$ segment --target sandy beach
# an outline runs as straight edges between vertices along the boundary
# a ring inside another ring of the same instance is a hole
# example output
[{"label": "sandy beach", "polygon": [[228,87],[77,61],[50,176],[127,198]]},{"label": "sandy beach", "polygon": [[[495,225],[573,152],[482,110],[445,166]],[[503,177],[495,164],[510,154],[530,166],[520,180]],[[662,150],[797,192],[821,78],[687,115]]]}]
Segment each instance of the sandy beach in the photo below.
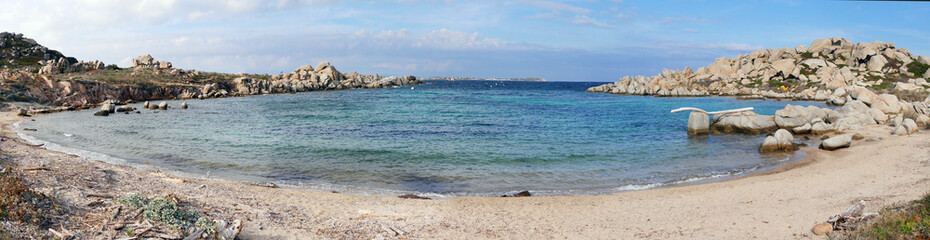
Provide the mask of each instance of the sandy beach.
[{"label": "sandy beach", "polygon": [[808,155],[805,159],[770,172],[714,183],[619,193],[610,195],[506,198],[482,197],[460,197],[436,200],[401,199],[396,197],[378,197],[266,187],[215,180],[177,177],[156,171],[138,169],[95,161],[34,146],[19,138],[12,128],[13,123],[30,119],[3,112],[1,119],[3,140],[0,145],[7,164],[17,169],[48,167],[47,171],[24,171],[24,178],[36,190],[55,197],[75,211],[93,213],[116,204],[114,199],[100,198],[94,194],[121,196],[134,193],[152,196],[176,195],[182,200],[201,206],[210,217],[226,219],[241,219],[244,224],[240,239],[534,239],[544,238],[563,239],[797,239],[818,238],[809,232],[811,227],[861,200],[867,202],[866,212],[878,211],[882,206],[915,199],[930,190],[930,134],[923,132],[908,136],[890,136],[888,126],[870,126],[860,131],[866,138],[883,137],[880,141],[857,140],[848,148],[830,152],[816,149],[803,149]]}]

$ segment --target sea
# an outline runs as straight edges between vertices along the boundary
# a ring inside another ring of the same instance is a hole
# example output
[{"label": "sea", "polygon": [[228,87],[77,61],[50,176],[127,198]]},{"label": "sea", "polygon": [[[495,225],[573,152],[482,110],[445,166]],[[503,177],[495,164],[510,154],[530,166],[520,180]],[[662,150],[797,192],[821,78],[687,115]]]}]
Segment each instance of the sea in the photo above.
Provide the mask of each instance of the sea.
[{"label": "sea", "polygon": [[[430,81],[423,85],[394,88],[327,91],[198,100],[168,101],[172,109],[162,111],[142,109],[142,103],[131,104],[140,113],[114,114],[107,117],[94,116],[95,109],[42,115],[16,124],[19,135],[25,139],[50,149],[79,155],[89,159],[166,172],[189,177],[248,182],[258,182],[314,191],[333,191],[365,195],[417,194],[430,197],[497,196],[528,190],[535,195],[594,195],[716,181],[770,170],[804,157],[801,152],[761,154],[757,150],[765,135],[726,134],[689,137],[686,132],[688,112],[669,113],[677,107],[696,107],[710,111],[754,107],[756,113],[770,115],[787,104],[824,106],[822,102],[747,100],[725,97],[690,97],[676,98],[588,93],[585,89],[604,83],[586,82]],[[181,102],[189,103],[190,109],[180,109]],[[22,131],[26,127],[37,131]]]}]

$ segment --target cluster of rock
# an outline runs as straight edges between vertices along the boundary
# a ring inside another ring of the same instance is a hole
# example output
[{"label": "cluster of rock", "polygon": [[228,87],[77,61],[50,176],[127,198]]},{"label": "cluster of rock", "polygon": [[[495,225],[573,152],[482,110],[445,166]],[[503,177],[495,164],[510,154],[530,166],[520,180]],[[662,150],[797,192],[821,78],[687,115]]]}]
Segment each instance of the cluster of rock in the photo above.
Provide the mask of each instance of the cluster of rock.
[{"label": "cluster of rock", "polygon": [[761,97],[768,98],[788,98],[802,100],[826,100],[838,89],[854,86],[866,87],[891,86],[888,81],[894,82],[894,90],[899,91],[914,91],[925,92],[924,86],[930,86],[925,79],[930,77],[930,58],[914,55],[902,48],[897,48],[891,43],[878,42],[854,44],[842,38],[833,38],[814,40],[809,47],[801,45],[794,48],[765,49],[732,58],[718,58],[711,64],[694,71],[689,68],[675,71],[664,69],[660,75],[649,77],[644,76],[624,77],[617,82],[589,88],[588,92],[601,92],[617,94],[651,95],[664,96],[704,96],[708,95]]},{"label": "cluster of rock", "polygon": [[164,70],[171,69],[173,65],[169,62],[163,61],[158,61],[154,59],[151,55],[147,54],[142,56],[137,57],[131,60],[130,64],[130,68],[137,69],[157,69]]},{"label": "cluster of rock", "polygon": [[246,95],[301,92],[309,91],[350,89],[359,88],[378,88],[421,84],[422,82],[412,76],[400,77],[385,77],[378,75],[364,75],[356,73],[343,74],[327,62],[321,62],[315,67],[308,65],[302,66],[290,73],[274,75],[267,79],[262,79],[251,77],[240,77],[233,80],[231,92],[223,88],[218,84],[206,84],[198,95],[192,97],[204,98],[231,95]]},{"label": "cluster of rock", "polygon": [[52,74],[74,72],[78,72],[102,69],[106,66],[100,61],[83,62],[71,57],[67,57],[55,50],[51,50],[39,44],[35,40],[28,38],[22,36],[24,35],[5,32],[1,32],[0,37],[0,65],[6,66],[19,67],[37,67],[39,74]]},{"label": "cluster of rock", "polygon": [[[100,106],[100,110],[93,115],[98,116],[108,116],[114,113],[141,113],[137,109],[130,106],[127,106],[125,102],[121,102],[114,100],[107,100]],[[152,104],[148,101],[143,103],[143,109],[156,110],[169,110],[169,104],[163,101],[158,104]],[[181,109],[188,109],[189,105],[184,101],[181,105]]]},{"label": "cluster of rock", "polygon": [[[899,100],[896,96],[888,94],[877,94],[863,87],[838,88],[836,92],[843,93],[843,106],[835,109],[812,106],[803,107],[788,104],[784,109],[776,111],[774,115],[759,115],[751,111],[747,111],[715,115],[711,121],[707,123],[708,115],[694,110],[689,117],[688,131],[690,135],[726,132],[737,132],[753,134],[776,132],[771,136],[767,136],[760,151],[776,151],[793,149],[792,134],[812,134],[819,135],[834,132],[847,132],[862,129],[865,125],[888,124],[894,127],[893,135],[908,135],[930,126],[930,98],[923,102],[910,102]],[[832,137],[821,146],[825,149],[847,147],[852,135],[845,134]]]},{"label": "cluster of rock", "polygon": [[39,74],[56,74],[74,72],[79,72],[97,70],[103,69],[105,66],[103,62],[97,60],[88,62],[80,61],[72,62],[70,59],[62,57],[57,60],[40,60],[38,63],[43,66],[38,71]]}]

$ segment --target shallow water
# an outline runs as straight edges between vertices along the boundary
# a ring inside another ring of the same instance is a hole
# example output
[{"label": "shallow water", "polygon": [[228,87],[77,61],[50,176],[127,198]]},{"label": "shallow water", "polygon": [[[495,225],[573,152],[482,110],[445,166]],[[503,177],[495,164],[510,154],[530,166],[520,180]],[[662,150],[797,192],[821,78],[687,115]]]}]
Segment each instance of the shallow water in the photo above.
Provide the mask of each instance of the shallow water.
[{"label": "shallow water", "polygon": [[687,113],[668,113],[671,109],[688,106],[714,111],[752,106],[761,114],[771,114],[789,104],[824,106],[823,103],[749,100],[716,97],[698,98],[660,98],[583,92],[588,88],[602,83],[437,81],[430,84],[408,88],[349,90],[188,101],[192,108],[162,111],[140,110],[141,114],[120,114],[96,118],[90,110],[37,116],[35,122],[22,122],[20,128],[36,128],[40,131],[21,133],[62,149],[101,160],[184,172],[194,176],[207,175],[233,180],[267,181],[304,188],[362,193],[422,193],[448,196],[467,195],[492,196],[514,191],[529,190],[542,195],[597,194],[724,178],[772,168],[790,161],[792,154],[759,154],[756,149],[764,137],[730,134],[688,138],[686,133]]}]

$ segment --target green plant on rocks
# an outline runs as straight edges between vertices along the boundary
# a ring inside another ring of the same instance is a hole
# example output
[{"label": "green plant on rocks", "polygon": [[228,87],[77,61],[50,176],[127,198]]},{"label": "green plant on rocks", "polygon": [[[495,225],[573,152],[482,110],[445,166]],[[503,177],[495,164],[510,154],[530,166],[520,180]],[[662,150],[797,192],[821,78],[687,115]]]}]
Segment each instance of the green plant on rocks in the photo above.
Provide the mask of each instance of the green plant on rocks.
[{"label": "green plant on rocks", "polygon": [[921,76],[925,73],[926,73],[929,68],[930,70],[930,65],[922,63],[917,61],[913,61],[907,65],[907,70],[914,76],[920,77]]},{"label": "green plant on rocks", "polygon": [[814,58],[813,56],[813,52],[804,52],[806,53],[802,53],[801,56],[803,59],[807,59]]}]

